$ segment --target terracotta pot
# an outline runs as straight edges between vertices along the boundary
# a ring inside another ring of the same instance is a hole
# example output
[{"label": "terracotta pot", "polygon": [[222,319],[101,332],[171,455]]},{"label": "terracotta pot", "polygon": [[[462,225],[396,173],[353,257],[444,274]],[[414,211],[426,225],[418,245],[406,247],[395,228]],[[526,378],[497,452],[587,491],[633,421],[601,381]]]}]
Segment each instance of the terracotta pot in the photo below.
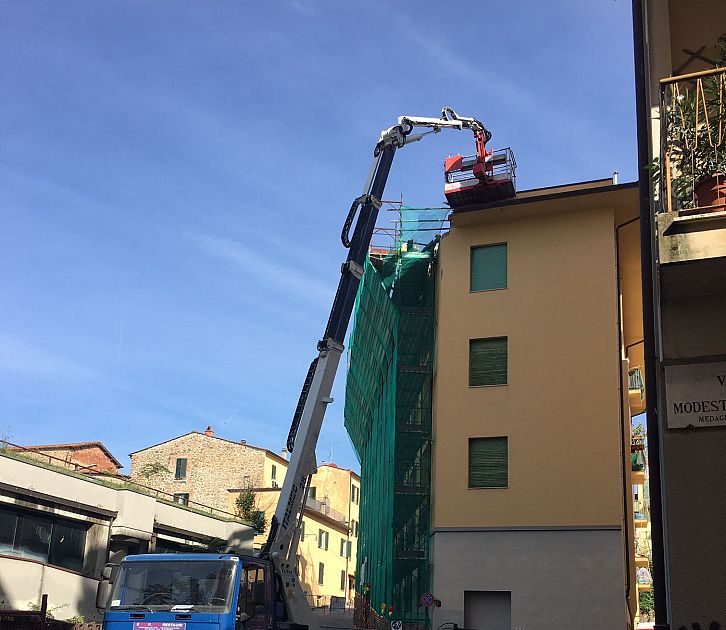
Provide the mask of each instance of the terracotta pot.
[{"label": "terracotta pot", "polygon": [[726,176],[722,173],[715,173],[701,179],[695,188],[695,193],[698,203],[698,207],[716,206],[720,205],[722,206],[726,204]]}]

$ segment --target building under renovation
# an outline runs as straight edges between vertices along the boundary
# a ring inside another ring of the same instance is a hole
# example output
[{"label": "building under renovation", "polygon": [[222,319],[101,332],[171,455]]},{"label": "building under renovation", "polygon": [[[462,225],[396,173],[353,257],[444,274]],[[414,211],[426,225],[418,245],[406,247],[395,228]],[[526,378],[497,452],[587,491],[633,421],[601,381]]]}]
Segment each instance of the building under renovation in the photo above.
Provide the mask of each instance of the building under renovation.
[{"label": "building under renovation", "polygon": [[394,619],[411,628],[436,628],[445,623],[497,630],[520,626],[547,629],[633,627],[638,607],[633,509],[634,472],[631,460],[631,416],[643,411],[644,391],[630,386],[643,366],[637,187],[607,179],[523,192],[512,197],[444,211],[404,208],[392,251],[372,250],[359,291],[349,349],[345,423],[361,461],[362,483],[357,579],[358,626],[385,628]]},{"label": "building under renovation", "polygon": [[346,393],[345,422],[366,475],[361,504],[361,535],[359,541],[358,591],[360,602],[361,623],[372,623],[371,615],[401,619],[413,624],[429,626],[429,619],[419,601],[421,593],[429,592],[429,564],[432,404],[432,382],[434,351],[434,265],[438,239],[435,226],[441,226],[447,213],[440,210],[417,211],[403,208],[401,226],[394,249],[374,255],[369,259],[357,300],[354,329],[349,342],[350,358]]}]

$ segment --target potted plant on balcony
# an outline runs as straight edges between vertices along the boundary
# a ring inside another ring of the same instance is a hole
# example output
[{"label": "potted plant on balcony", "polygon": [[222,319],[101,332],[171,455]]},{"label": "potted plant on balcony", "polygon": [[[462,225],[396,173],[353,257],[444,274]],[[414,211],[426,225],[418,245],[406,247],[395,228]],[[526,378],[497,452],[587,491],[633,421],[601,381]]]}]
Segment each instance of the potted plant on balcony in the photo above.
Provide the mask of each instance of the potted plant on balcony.
[{"label": "potted plant on balcony", "polygon": [[[663,114],[666,118],[665,145],[667,149],[666,167],[671,173],[671,196],[681,210],[692,211],[696,209],[706,208],[711,211],[726,209],[726,74],[719,73],[669,85],[669,102]],[[716,67],[726,66],[726,34],[716,43],[720,54]],[[656,184],[660,181],[660,164],[655,161],[649,166]]]},{"label": "potted plant on balcony", "polygon": [[631,434],[631,452],[634,453],[645,450],[645,444],[646,434],[644,426],[642,424],[638,424],[633,427]]}]

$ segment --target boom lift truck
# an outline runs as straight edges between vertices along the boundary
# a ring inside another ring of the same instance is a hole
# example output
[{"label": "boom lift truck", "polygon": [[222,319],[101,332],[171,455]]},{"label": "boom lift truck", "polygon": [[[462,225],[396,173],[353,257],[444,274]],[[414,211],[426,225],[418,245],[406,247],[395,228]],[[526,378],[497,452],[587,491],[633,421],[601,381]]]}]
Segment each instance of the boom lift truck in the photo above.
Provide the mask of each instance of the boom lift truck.
[{"label": "boom lift truck", "polygon": [[[354,200],[344,224],[341,239],[348,252],[325,331],[317,346],[317,355],[310,364],[294,414],[286,446],[292,455],[266,542],[258,557],[233,554],[152,554],[128,556],[118,565],[107,565],[97,592],[97,607],[104,611],[104,630],[139,630],[147,628],[165,628],[169,630],[318,630],[319,625],[308,605],[297,576],[297,551],[304,508],[311,478],[317,469],[315,450],[327,405],[332,402],[331,391],[344,345],[344,341],[385,186],[396,150],[443,129],[472,130],[476,136],[479,161],[454,164],[451,170],[465,171],[480,163],[481,168],[472,170],[476,187],[485,182],[487,174],[485,143],[492,135],[477,119],[458,116],[452,108],[443,108],[441,118],[400,117],[397,124],[383,131],[374,149],[374,158],[362,195]],[[412,133],[415,128],[429,128],[425,133]]]}]

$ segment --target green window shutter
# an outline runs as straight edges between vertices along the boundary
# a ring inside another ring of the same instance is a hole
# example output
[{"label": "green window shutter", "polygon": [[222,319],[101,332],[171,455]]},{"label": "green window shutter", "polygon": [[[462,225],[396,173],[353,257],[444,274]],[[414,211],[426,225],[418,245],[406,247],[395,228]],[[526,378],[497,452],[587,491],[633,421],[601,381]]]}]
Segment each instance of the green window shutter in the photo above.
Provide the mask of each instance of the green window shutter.
[{"label": "green window shutter", "polygon": [[507,337],[470,340],[469,373],[469,386],[507,385],[508,352],[508,341]]},{"label": "green window shutter", "polygon": [[482,291],[507,288],[507,244],[496,244],[471,248],[471,260],[470,291]]},{"label": "green window shutter", "polygon": [[508,437],[492,437],[490,438],[469,438],[469,460],[468,483],[470,488],[487,487],[495,488],[508,486]]}]

